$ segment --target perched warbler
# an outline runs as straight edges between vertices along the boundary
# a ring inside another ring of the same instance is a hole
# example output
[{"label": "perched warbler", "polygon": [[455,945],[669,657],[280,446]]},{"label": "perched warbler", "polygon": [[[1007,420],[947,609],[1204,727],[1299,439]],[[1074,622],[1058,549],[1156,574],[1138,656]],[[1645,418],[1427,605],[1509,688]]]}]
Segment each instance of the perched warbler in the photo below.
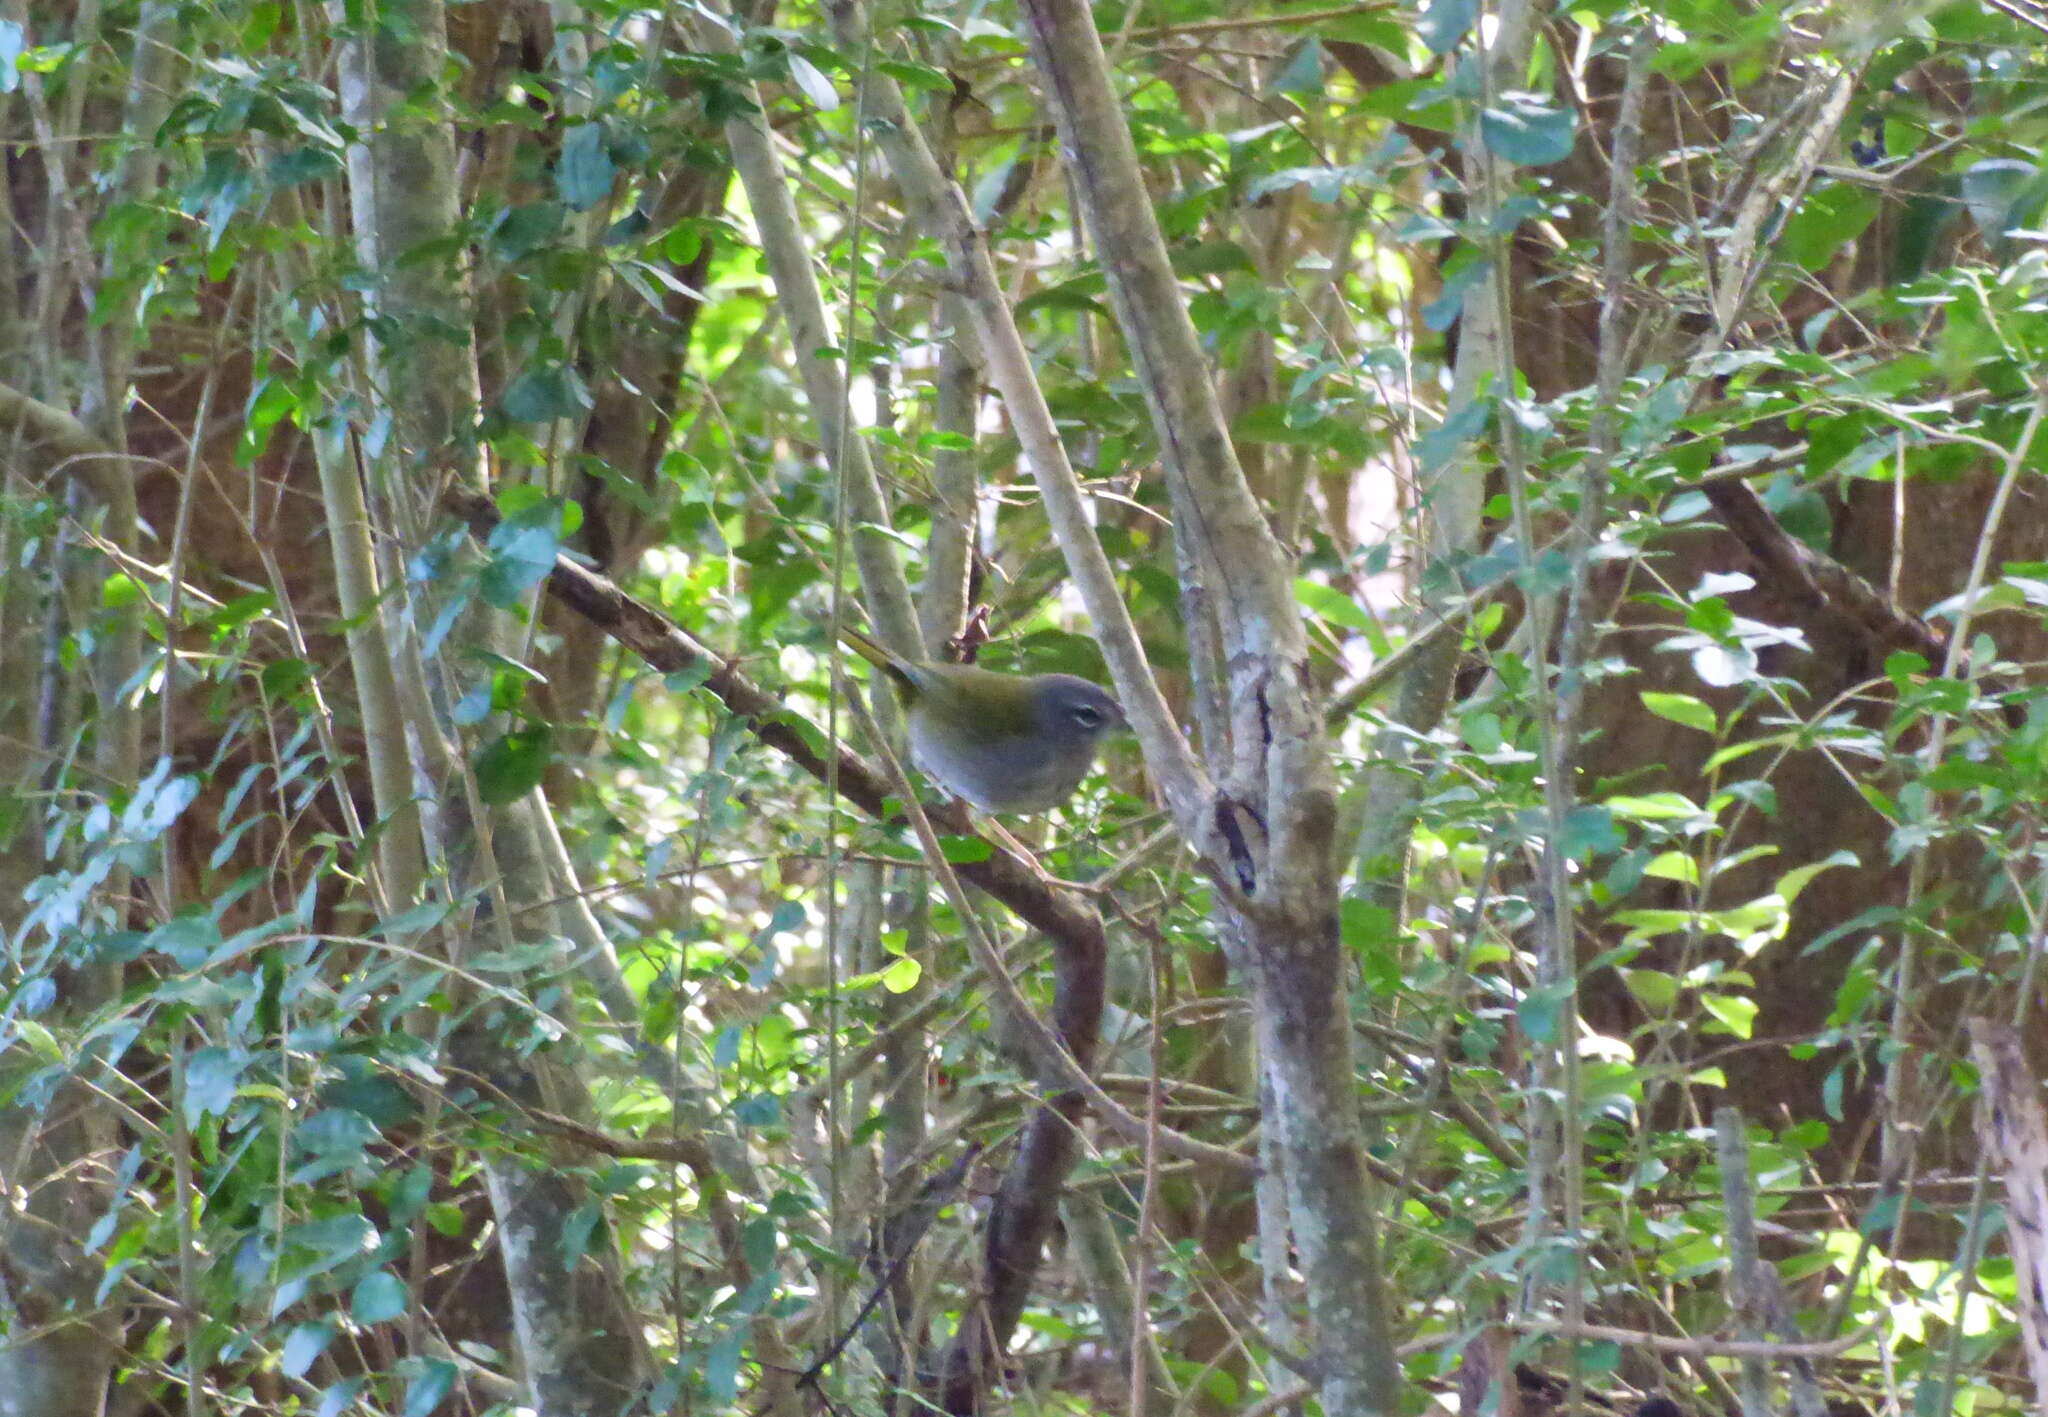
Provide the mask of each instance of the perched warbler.
[{"label": "perched warbler", "polygon": [[907,660],[851,628],[840,627],[845,644],[892,679],[905,706],[911,756],[920,769],[948,791],[988,813],[1031,813],[1047,811],[1065,802],[1091,768],[1101,738],[1126,725],[1118,702],[1098,684],[1069,674],[1011,675],[971,666]]}]

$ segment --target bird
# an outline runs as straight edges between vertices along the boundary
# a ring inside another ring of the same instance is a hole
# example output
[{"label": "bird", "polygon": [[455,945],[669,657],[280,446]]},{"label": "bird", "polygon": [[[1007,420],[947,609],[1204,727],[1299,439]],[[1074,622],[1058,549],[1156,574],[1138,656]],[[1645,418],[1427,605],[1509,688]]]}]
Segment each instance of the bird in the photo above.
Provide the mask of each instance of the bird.
[{"label": "bird", "polygon": [[850,627],[841,626],[839,635],[848,647],[891,679],[905,707],[911,758],[918,768],[947,792],[990,814],[1029,814],[1050,811],[1067,801],[1091,768],[1103,738],[1127,726],[1120,704],[1106,689],[1090,680],[1065,673],[1012,675],[972,666],[906,659]]}]

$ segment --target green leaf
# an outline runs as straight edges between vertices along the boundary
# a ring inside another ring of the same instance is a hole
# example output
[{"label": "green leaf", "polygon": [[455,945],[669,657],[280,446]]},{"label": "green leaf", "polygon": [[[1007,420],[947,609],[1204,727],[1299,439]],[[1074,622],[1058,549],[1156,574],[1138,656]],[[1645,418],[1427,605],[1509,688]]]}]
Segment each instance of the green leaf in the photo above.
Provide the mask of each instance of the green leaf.
[{"label": "green leaf", "polygon": [[1234,241],[1218,240],[1177,247],[1170,254],[1170,263],[1175,274],[1185,277],[1239,272],[1256,273],[1256,267],[1242,245]]},{"label": "green leaf", "polygon": [[1342,420],[1296,405],[1281,403],[1267,403],[1249,409],[1237,418],[1232,426],[1232,435],[1242,442],[1269,443],[1326,448],[1344,455],[1367,456],[1366,448],[1354,426]]},{"label": "green leaf", "polygon": [[1673,790],[1640,795],[1619,794],[1607,798],[1605,804],[1615,816],[1631,820],[1676,820],[1704,815],[1703,809],[1681,794]]},{"label": "green leaf", "polygon": [[721,1336],[704,1358],[703,1383],[711,1403],[721,1407],[732,1403],[738,1394],[738,1372],[743,1352],[744,1330],[736,1328]]},{"label": "green leaf", "polygon": [[312,665],[301,659],[288,658],[266,665],[259,676],[259,682],[264,693],[273,698],[290,698],[313,679]]},{"label": "green leaf", "polygon": [[1441,55],[1453,48],[1470,29],[1478,15],[1478,0],[1432,0],[1417,26],[1418,33],[1431,53]]},{"label": "green leaf", "polygon": [[1571,860],[1583,861],[1595,855],[1608,854],[1620,849],[1623,839],[1614,822],[1614,815],[1608,807],[1588,804],[1572,807],[1565,818],[1559,840],[1559,849]]},{"label": "green leaf", "polygon": [[559,1240],[559,1250],[563,1260],[570,1269],[574,1269],[589,1249],[601,1218],[600,1208],[593,1199],[576,1207],[563,1222]]},{"label": "green leaf", "polygon": [[580,377],[565,365],[547,364],[521,372],[506,389],[501,400],[501,407],[507,417],[522,423],[540,423],[578,416],[592,404],[592,397]]},{"label": "green leaf", "polygon": [[505,211],[491,230],[489,238],[491,250],[501,261],[515,262],[546,248],[560,236],[564,223],[564,208],[560,203],[550,200],[515,206]]},{"label": "green leaf", "polygon": [[1695,886],[1700,883],[1699,865],[1693,857],[1683,852],[1674,850],[1658,854],[1644,868],[1644,875]]},{"label": "green leaf", "polygon": [[1397,923],[1393,912],[1385,907],[1352,895],[1340,903],[1340,937],[1345,948],[1357,958],[1363,983],[1381,994],[1393,994],[1403,987],[1402,964]]},{"label": "green leaf", "polygon": [[1547,1044],[1555,1043],[1560,1037],[1564,1006],[1575,986],[1570,982],[1543,986],[1530,990],[1517,1007],[1517,1016],[1523,1030],[1534,1043]]},{"label": "green leaf", "polygon": [[970,864],[990,859],[993,854],[993,849],[989,842],[977,836],[944,836],[939,838],[941,852],[945,860],[953,864]]},{"label": "green leaf", "polygon": [[556,190],[564,204],[574,211],[590,210],[609,196],[616,176],[616,169],[608,150],[602,123],[586,122],[572,127],[564,140],[556,171]]},{"label": "green leaf", "polygon": [[[1491,268],[1490,260],[1477,256],[1462,261],[1455,257],[1446,269],[1439,293],[1422,308],[1425,327],[1439,333],[1448,330],[1461,316],[1466,295],[1486,278]],[[1490,420],[1492,411],[1491,400],[1474,399],[1450,415],[1440,429],[1424,435],[1426,439],[1446,430],[1453,429],[1466,436],[1482,431]],[[1442,463],[1430,462],[1425,466],[1436,467]]]},{"label": "green leaf", "polygon": [[1391,910],[1358,897],[1346,897],[1340,907],[1341,939],[1346,948],[1356,951],[1389,948],[1396,940],[1395,917]]},{"label": "green leaf", "polygon": [[1476,752],[1483,754],[1495,753],[1504,747],[1507,741],[1500,715],[1486,710],[1471,710],[1459,716],[1459,731],[1461,739]]},{"label": "green leaf", "polygon": [[381,919],[373,925],[369,933],[372,938],[403,939],[420,934],[440,924],[455,908],[451,901],[428,901],[411,907],[394,915]]},{"label": "green leaf", "polygon": [[516,800],[540,784],[551,759],[551,729],[542,723],[503,734],[478,754],[474,766],[482,799],[489,805],[503,805]]},{"label": "green leaf", "polygon": [[1811,191],[1785,223],[1777,242],[1777,253],[1787,261],[1809,271],[1817,271],[1827,264],[1841,247],[1859,238],[1879,211],[1879,199],[1875,190],[1861,185],[1824,184]]},{"label": "green leaf", "polygon": [[1272,77],[1266,85],[1266,94],[1319,93],[1323,86],[1324,49],[1318,38],[1311,36],[1300,44],[1286,62]]},{"label": "green leaf", "polygon": [[881,985],[890,994],[903,994],[914,988],[921,978],[922,966],[914,957],[905,956],[897,959],[881,972]]},{"label": "green leaf", "polygon": [[284,1344],[280,1360],[281,1371],[287,1378],[300,1378],[306,1373],[332,1340],[335,1332],[335,1321],[330,1319],[317,1322],[301,1323],[294,1328]]},{"label": "green leaf", "polygon": [[320,1100],[324,1106],[352,1111],[379,1127],[389,1128],[401,1125],[419,1113],[419,1103],[392,1077],[380,1074],[365,1073],[358,1076],[341,1079],[320,1089]]},{"label": "green leaf", "polygon": [[954,80],[943,70],[932,66],[897,60],[887,60],[876,63],[875,68],[907,87],[937,93],[952,93],[955,88]]},{"label": "green leaf", "polygon": [[1639,696],[1644,707],[1654,715],[1709,734],[1718,732],[1718,722],[1714,711],[1702,701],[1691,695],[1644,690]]},{"label": "green leaf", "polygon": [[565,520],[563,505],[553,499],[544,498],[507,514],[493,531],[485,546],[490,554],[479,575],[478,588],[486,602],[500,609],[514,608],[553,569],[560,550]]},{"label": "green leaf", "polygon": [[344,164],[339,156],[325,147],[310,144],[296,147],[281,153],[269,162],[265,170],[265,182],[273,188],[287,188],[304,182],[324,179],[341,171]]},{"label": "green leaf", "polygon": [[994,219],[998,201],[1007,189],[1018,160],[1017,155],[1013,153],[1006,158],[990,166],[976,182],[971,198],[971,211],[977,225],[985,227]]},{"label": "green leaf", "polygon": [[237,597],[196,622],[210,631],[216,643],[225,639],[228,633],[274,609],[276,602],[274,592],[263,591]]},{"label": "green leaf", "polygon": [[1509,92],[1497,104],[1482,111],[1479,128],[1486,147],[1497,156],[1518,166],[1541,166],[1560,161],[1571,153],[1575,130],[1575,116],[1570,110],[1554,107],[1538,95]]},{"label": "green leaf", "polygon": [[664,676],[663,681],[664,688],[672,693],[686,693],[702,686],[709,680],[715,666],[707,659],[697,661]]},{"label": "green leaf", "polygon": [[340,1417],[354,1406],[357,1395],[368,1382],[366,1377],[358,1376],[344,1379],[330,1386],[322,1392],[320,1404],[315,1412],[315,1417]]},{"label": "green leaf", "polygon": [[1039,308],[1088,311],[1110,317],[1112,312],[1099,297],[1107,291],[1107,278],[1097,271],[1064,281],[1034,292],[1018,302],[1015,312],[1019,318]]},{"label": "green leaf", "polygon": [[1621,1356],[1621,1347],[1613,1341],[1600,1340],[1581,1344],[1579,1349],[1581,1367],[1587,1372],[1593,1374],[1610,1374],[1618,1368]]},{"label": "green leaf", "polygon": [[357,1323],[366,1325],[393,1321],[404,1316],[408,1305],[408,1290],[404,1282],[388,1270],[378,1269],[366,1275],[356,1284],[351,1297],[351,1317]]},{"label": "green leaf", "polygon": [[1612,923],[1628,927],[1630,939],[1647,939],[1662,935],[1689,931],[1699,924],[1699,917],[1691,911],[1672,909],[1644,909],[1615,912],[1610,918]]},{"label": "green leaf", "polygon": [[2042,173],[2032,163],[2012,158],[1988,158],[1975,163],[1962,174],[1962,195],[1973,221],[1986,240],[1999,240],[2016,227],[2026,225],[2040,205],[2043,189]]},{"label": "green leaf", "polygon": [[170,777],[170,758],[159,758],[148,777],[140,784],[122,815],[122,833],[130,839],[139,842],[153,841],[175,822],[198,795],[200,784],[196,777],[185,775]]},{"label": "green leaf", "polygon": [[172,918],[150,932],[144,940],[145,949],[162,951],[183,969],[192,970],[201,968],[221,944],[223,938],[217,923],[210,915],[187,913]]},{"label": "green leaf", "polygon": [[251,1061],[245,1052],[218,1047],[206,1047],[193,1051],[186,1060],[184,1108],[188,1124],[195,1127],[207,1115],[224,1113],[233,1102],[241,1075]]},{"label": "green leaf", "polygon": [[765,1092],[750,1095],[736,1100],[732,1108],[732,1115],[744,1128],[763,1128],[776,1126],[781,1121],[781,1110],[779,1100],[774,1094]]},{"label": "green leaf", "polygon": [[1785,530],[1818,552],[1827,553],[1833,541],[1833,517],[1825,498],[1793,475],[1781,473],[1772,479],[1761,499]]},{"label": "green leaf", "polygon": [[1752,1037],[1754,1022],[1760,1008],[1754,1000],[1740,996],[1713,994],[1701,994],[1700,999],[1701,1005],[1718,1020],[1725,1030],[1738,1038],[1746,1040]]},{"label": "green leaf", "polygon": [[1654,1014],[1667,1013],[1676,1001],[1679,991],[1678,981],[1669,973],[1645,969],[1624,969],[1619,972],[1630,992],[1642,1003],[1646,1010]]},{"label": "green leaf", "polygon": [[455,1363],[439,1359],[416,1360],[419,1364],[416,1374],[408,1384],[403,1411],[404,1417],[430,1417],[451,1390],[458,1372]]},{"label": "green leaf", "polygon": [[117,572],[108,575],[101,584],[101,605],[110,610],[126,609],[144,602],[147,597],[139,582],[127,574]]},{"label": "green leaf", "polygon": [[1379,626],[1365,609],[1346,594],[1322,583],[1303,577],[1295,580],[1296,599],[1308,610],[1320,618],[1347,629],[1354,630],[1375,640],[1375,654],[1384,656],[1389,650]]},{"label": "green leaf", "polygon": [[1816,875],[1838,866],[1854,867],[1860,863],[1855,853],[1845,848],[1836,850],[1823,860],[1794,868],[1783,875],[1776,884],[1774,893],[1789,906]]},{"label": "green leaf", "polygon": [[1571,559],[1561,550],[1553,548],[1540,551],[1535,559],[1516,572],[1514,578],[1517,584],[1531,595],[1554,595],[1562,592],[1570,586],[1572,579]]},{"label": "green leaf", "polygon": [[1702,775],[1710,775],[1727,764],[1759,751],[1781,746],[1791,740],[1791,734],[1778,734],[1723,747],[1711,755],[1703,764],[1700,770]]}]

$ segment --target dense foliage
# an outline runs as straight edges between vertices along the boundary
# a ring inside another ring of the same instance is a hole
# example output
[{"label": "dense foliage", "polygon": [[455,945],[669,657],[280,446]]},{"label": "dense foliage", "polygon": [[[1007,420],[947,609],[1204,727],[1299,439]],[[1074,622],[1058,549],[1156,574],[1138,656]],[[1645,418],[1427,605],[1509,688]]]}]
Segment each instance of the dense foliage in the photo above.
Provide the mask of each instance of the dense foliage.
[{"label": "dense foliage", "polygon": [[[1400,1410],[1511,1410],[1517,1361],[1613,1396],[1662,1389],[1696,1412],[1830,1399],[1916,1415],[2039,1407],[2020,1339],[2027,1260],[2007,1245],[2002,1158],[1978,1127],[1973,1019],[2018,1028],[2042,1076],[2048,610],[2045,25],[2028,0],[1898,7],[1590,4],[1099,5],[1092,11],[1174,281],[1208,368],[1162,368],[1141,337],[1163,301],[1113,260],[1050,4],[763,7],[115,2],[0,17],[7,198],[0,514],[0,1378],[44,1412],[323,1413],[891,1410],[1371,1410],[1330,1378],[1329,1353],[1385,1349]],[[906,812],[834,627],[889,619],[904,576],[929,655],[1134,686],[1099,625],[1015,380],[1041,390],[1146,660],[1218,795],[1184,812],[1159,738],[1128,738],[1058,815],[1005,824],[1050,881],[1006,877],[1013,844],[979,821]],[[1299,1042],[1279,958],[1254,938],[1307,890],[1255,877],[1317,784],[1240,770],[1277,699],[1328,725],[1336,891],[1279,934],[1310,956],[1328,915],[1348,1045],[1331,1148],[1354,1135],[1384,1310],[1337,1334],[1278,1051]],[[1307,636],[1299,675],[1248,691],[1229,623],[1257,568],[1192,546],[1200,419],[1173,413],[1174,379],[1211,385]],[[892,92],[963,196],[1029,360],[1003,366],[956,239],[903,163]],[[599,625],[548,586],[558,556],[611,578],[710,653]],[[1098,1090],[1047,1062],[1064,1045]]]}]

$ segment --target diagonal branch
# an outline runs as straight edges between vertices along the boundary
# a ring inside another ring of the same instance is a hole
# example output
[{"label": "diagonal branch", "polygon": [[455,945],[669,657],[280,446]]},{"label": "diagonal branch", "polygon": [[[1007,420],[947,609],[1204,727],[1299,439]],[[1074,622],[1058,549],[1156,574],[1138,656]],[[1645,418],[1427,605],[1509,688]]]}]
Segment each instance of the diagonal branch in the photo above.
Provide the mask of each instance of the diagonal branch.
[{"label": "diagonal branch", "polygon": [[[991,1300],[985,1313],[970,1315],[947,1358],[942,1394],[946,1411],[975,1411],[991,1364],[1009,1343],[1057,1210],[1053,1200],[1076,1158],[1075,1131],[1083,1103],[1124,1135],[1142,1140],[1148,1124],[1109,1097],[1088,1073],[1102,1011],[1107,947],[1103,923],[1095,911],[1056,885],[1028,859],[990,841],[986,859],[953,864],[952,871],[1049,937],[1054,952],[1055,992],[1052,1028],[1036,1017],[996,963],[983,962],[1037,1060],[1065,1089],[1036,1108],[989,1216],[984,1249]],[[828,747],[822,734],[724,658],[606,579],[559,555],[546,583],[553,596],[653,666],[668,673],[709,666],[705,687],[764,741],[819,781],[835,780],[841,796],[877,819],[887,816],[892,782],[867,761],[845,747]],[[1158,1132],[1162,1151],[1242,1173],[1255,1165],[1239,1153],[1176,1133]],[[488,536],[498,517],[488,498],[455,490],[445,504],[479,536]],[[927,813],[949,834],[972,835],[965,810],[954,803]]]},{"label": "diagonal branch", "polygon": [[51,457],[53,471],[64,472],[75,469],[91,483],[95,495],[104,501],[111,501],[124,474],[114,464],[141,461],[114,448],[67,410],[41,401],[13,386],[0,384],[0,434],[20,437],[41,446]]},{"label": "diagonal branch", "polygon": [[[739,667],[603,577],[559,556],[547,582],[550,593],[658,670],[669,674],[711,665],[705,687],[751,726],[756,736],[822,783],[836,771],[840,793],[870,816],[884,817],[892,786],[879,770],[845,746],[828,757],[822,733],[741,672]],[[1093,910],[1059,889],[1033,863],[992,842],[989,858],[958,867],[963,877],[1058,943],[1098,951],[1103,948],[1103,925]],[[445,505],[477,534],[487,536],[497,523],[498,513],[487,497],[459,490],[445,496]],[[949,834],[972,835],[964,811],[944,807],[933,814]]]},{"label": "diagonal branch", "polygon": [[1813,612],[1848,622],[1882,652],[1905,650],[1918,654],[1937,668],[1946,662],[1948,640],[1846,566],[1815,551],[1785,531],[1746,482],[1738,480],[1707,481],[1700,487],[1726,526],[1772,578],[1771,589]]},{"label": "diagonal branch", "polygon": [[[548,578],[548,589],[556,598],[658,670],[668,674],[710,665],[704,686],[761,739],[821,783],[836,773],[840,794],[877,820],[889,817],[888,800],[900,791],[886,774],[844,746],[830,758],[821,748],[825,736],[771,693],[746,677],[737,666],[613,583],[560,556]],[[929,819],[950,836],[975,837],[990,848],[986,859],[949,864],[957,875],[1048,936],[1055,947],[1056,971],[1100,972],[1105,943],[1100,915],[1059,886],[1029,859],[976,834],[963,807],[951,804],[925,809]],[[1149,1124],[1109,1096],[1086,1070],[1094,1026],[1082,1018],[1088,1011],[1066,1000],[1101,993],[1100,978],[1076,988],[1068,978],[1060,981],[1054,1029],[1047,1029],[1029,1010],[997,960],[989,968],[991,986],[1023,1016],[1024,1036],[1062,1084],[1085,1096],[1097,1114],[1133,1141],[1145,1138]],[[1255,1169],[1255,1163],[1237,1151],[1166,1130],[1160,1134],[1164,1152],[1240,1174]],[[446,494],[445,505],[482,537],[498,524],[496,508],[483,496],[459,490]]]}]

